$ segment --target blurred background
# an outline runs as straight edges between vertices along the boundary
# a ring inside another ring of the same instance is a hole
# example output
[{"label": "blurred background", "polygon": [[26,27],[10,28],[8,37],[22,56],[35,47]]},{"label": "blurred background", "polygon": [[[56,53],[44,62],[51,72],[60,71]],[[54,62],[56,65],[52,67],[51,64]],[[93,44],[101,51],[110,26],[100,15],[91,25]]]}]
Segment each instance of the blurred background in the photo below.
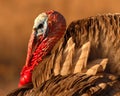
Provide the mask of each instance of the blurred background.
[{"label": "blurred background", "polygon": [[19,74],[21,69],[25,62],[27,49],[27,45],[29,38],[30,35],[32,31],[33,22],[35,18],[39,13],[52,9],[57,11],[63,14],[66,19],[68,25],[69,25],[71,21],[84,18],[91,16],[98,15],[96,14],[115,13],[120,13],[120,0],[18,0],[0,0],[0,96],[5,96],[7,93],[16,88],[19,80]]}]

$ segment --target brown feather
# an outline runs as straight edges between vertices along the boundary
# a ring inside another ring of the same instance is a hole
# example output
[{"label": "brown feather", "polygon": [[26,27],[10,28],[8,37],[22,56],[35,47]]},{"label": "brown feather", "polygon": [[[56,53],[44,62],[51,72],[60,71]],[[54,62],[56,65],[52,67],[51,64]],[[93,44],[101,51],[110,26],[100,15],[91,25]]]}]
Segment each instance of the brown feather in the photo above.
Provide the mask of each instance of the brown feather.
[{"label": "brown feather", "polygon": [[114,76],[109,74],[99,74],[91,76],[78,73],[76,74],[70,74],[66,76],[62,76],[58,75],[53,78],[50,79],[41,84],[40,86],[35,89],[30,90],[26,91],[25,91],[23,96],[120,96],[115,94],[119,94],[120,90],[118,89],[120,86],[120,82],[118,78],[117,77],[113,80],[109,78],[110,76],[114,78]]}]

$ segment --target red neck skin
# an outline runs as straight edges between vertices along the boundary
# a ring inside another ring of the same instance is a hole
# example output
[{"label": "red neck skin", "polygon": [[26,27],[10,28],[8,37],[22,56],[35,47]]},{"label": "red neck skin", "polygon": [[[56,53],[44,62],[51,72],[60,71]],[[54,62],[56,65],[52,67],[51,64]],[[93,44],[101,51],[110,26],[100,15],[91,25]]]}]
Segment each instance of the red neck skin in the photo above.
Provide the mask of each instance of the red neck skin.
[{"label": "red neck skin", "polygon": [[[59,27],[56,28],[55,27],[51,27],[50,31],[49,29],[50,32],[49,32],[47,37],[46,38],[41,41],[43,42],[37,42],[37,44],[34,44],[34,36],[33,32],[29,41],[28,48],[28,52],[26,60],[26,63],[21,72],[20,81],[18,86],[20,87],[28,83],[32,82],[32,78],[31,80],[32,74],[33,69],[34,71],[35,66],[37,66],[43,59],[52,49],[57,42],[58,40],[59,42],[60,38],[64,35],[64,31],[65,31],[66,26],[65,24],[63,25],[55,25]],[[49,27],[50,29],[51,24],[49,22]],[[60,30],[58,28],[59,28],[62,27]],[[35,48],[35,52],[34,50]]]}]

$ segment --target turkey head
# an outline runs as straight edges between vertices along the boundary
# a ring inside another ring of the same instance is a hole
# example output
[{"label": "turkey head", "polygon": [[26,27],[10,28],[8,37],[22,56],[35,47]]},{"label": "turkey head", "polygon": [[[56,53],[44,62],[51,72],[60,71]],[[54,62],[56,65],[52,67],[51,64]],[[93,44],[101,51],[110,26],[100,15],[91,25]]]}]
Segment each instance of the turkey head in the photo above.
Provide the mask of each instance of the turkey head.
[{"label": "turkey head", "polygon": [[61,38],[63,36],[66,29],[66,22],[63,16],[59,13],[55,11],[51,10],[49,11],[48,11],[39,15],[35,20],[34,22],[33,31],[30,38],[28,45],[28,50],[27,54],[26,63],[23,68],[20,75],[21,75],[20,78],[19,87],[20,87],[30,82],[31,82],[32,71],[34,70],[35,66],[37,66],[42,60],[45,56],[51,52],[51,50],[55,45]]}]

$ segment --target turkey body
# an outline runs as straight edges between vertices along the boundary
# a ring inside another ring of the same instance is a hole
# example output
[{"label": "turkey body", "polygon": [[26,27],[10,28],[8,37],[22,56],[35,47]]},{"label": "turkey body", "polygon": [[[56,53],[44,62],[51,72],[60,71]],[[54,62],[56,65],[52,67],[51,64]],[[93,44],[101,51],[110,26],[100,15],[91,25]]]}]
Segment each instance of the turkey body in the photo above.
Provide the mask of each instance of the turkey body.
[{"label": "turkey body", "polygon": [[104,15],[100,15],[79,20],[75,21],[72,22],[68,27],[64,36],[54,47],[49,54],[45,57],[44,58],[40,64],[36,66],[32,73],[32,82],[15,90],[6,96],[120,96],[120,55],[119,57],[120,51],[120,14],[106,14]]}]

